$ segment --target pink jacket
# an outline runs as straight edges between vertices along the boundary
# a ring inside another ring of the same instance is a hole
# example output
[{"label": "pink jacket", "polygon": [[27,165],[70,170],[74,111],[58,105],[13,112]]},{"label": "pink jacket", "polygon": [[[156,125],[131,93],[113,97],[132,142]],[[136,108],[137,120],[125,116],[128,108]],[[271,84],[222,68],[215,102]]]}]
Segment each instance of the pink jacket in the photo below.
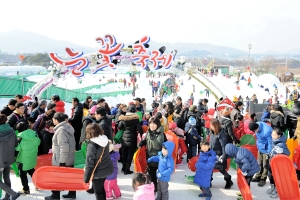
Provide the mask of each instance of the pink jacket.
[{"label": "pink jacket", "polygon": [[250,119],[248,119],[244,121],[244,130],[245,134],[252,134],[253,136],[254,132],[249,129],[249,124],[253,121]]},{"label": "pink jacket", "polygon": [[151,184],[147,184],[143,185],[137,187],[137,191],[134,193],[133,200],[155,200],[154,189],[154,185],[152,181]]},{"label": "pink jacket", "polygon": [[184,137],[184,131],[180,128],[176,127],[173,131],[177,136],[181,136]]}]

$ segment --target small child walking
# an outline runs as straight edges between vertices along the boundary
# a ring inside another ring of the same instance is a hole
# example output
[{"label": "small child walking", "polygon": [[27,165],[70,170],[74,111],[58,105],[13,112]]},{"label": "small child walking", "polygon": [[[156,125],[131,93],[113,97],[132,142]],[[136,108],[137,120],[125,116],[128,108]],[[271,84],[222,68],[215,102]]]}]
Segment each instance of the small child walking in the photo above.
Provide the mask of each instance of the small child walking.
[{"label": "small child walking", "polygon": [[154,187],[153,181],[152,183],[149,175],[141,173],[135,173],[132,179],[132,186],[135,192],[133,198],[133,200],[155,200]]},{"label": "small child walking", "polygon": [[206,200],[210,200],[212,196],[211,192],[209,188],[210,188],[211,179],[214,167],[217,160],[216,153],[212,150],[210,148],[210,143],[206,141],[205,141],[201,143],[201,148],[200,155],[195,167],[196,167],[196,172],[194,180],[195,183],[199,185],[201,190],[204,191],[198,196],[201,197],[206,197]]},{"label": "small child walking", "polygon": [[18,132],[17,136],[18,140],[18,145],[15,150],[19,152],[17,156],[16,160],[19,165],[20,177],[23,188],[20,192],[22,194],[27,195],[25,194],[30,194],[30,191],[28,183],[27,173],[32,177],[33,174],[35,170],[34,169],[37,163],[38,147],[40,144],[40,140],[36,134],[36,132],[30,129],[27,123],[23,122],[21,122],[17,124],[16,128]]},{"label": "small child walking", "polygon": [[190,117],[187,123],[185,124],[186,138],[188,146],[187,161],[188,162],[192,157],[196,156],[197,152],[197,144],[198,146],[201,141],[201,138],[199,134],[198,133],[197,129],[195,128],[196,124],[196,120],[194,117]]},{"label": "small child walking", "polygon": [[112,143],[109,139],[109,147],[110,157],[114,166],[114,173],[107,177],[104,183],[104,186],[106,194],[106,198],[107,200],[111,200],[115,198],[117,199],[121,198],[121,192],[119,187],[117,183],[118,167],[118,160],[120,159],[120,155],[118,151],[118,150],[121,146],[120,144],[116,145],[112,144]]},{"label": "small child walking", "polygon": [[174,161],[172,157],[172,153],[174,149],[175,146],[173,142],[168,141],[163,143],[162,151],[157,154],[159,155],[155,156],[152,156],[152,157],[148,159],[148,163],[151,162],[158,162],[158,170],[156,174],[158,179],[157,192],[157,196],[156,200],[168,200],[169,198],[169,194],[168,189],[169,185],[168,183],[170,180],[171,174],[173,173],[174,169]]}]

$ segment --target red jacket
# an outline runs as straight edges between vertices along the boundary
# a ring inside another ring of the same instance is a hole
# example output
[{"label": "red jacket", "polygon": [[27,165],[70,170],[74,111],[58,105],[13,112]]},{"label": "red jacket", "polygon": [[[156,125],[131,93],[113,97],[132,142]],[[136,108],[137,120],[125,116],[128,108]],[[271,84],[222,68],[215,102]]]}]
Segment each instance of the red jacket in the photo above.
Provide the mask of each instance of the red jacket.
[{"label": "red jacket", "polygon": [[239,126],[238,127],[234,129],[234,134],[236,137],[236,138],[240,140],[240,139],[244,134],[245,136],[244,126],[244,122],[243,121],[239,121]]},{"label": "red jacket", "polygon": [[59,100],[60,101],[55,102],[56,106],[56,112],[60,112],[65,113],[65,107],[64,109],[65,103],[63,101]]},{"label": "red jacket", "polygon": [[300,145],[299,143],[294,152],[293,160],[293,164],[294,162],[297,166],[297,170],[300,170]]},{"label": "red jacket", "polygon": [[253,136],[254,132],[249,129],[249,124],[253,121],[250,119],[247,120],[245,120],[244,123],[244,130],[245,134],[252,134]]}]

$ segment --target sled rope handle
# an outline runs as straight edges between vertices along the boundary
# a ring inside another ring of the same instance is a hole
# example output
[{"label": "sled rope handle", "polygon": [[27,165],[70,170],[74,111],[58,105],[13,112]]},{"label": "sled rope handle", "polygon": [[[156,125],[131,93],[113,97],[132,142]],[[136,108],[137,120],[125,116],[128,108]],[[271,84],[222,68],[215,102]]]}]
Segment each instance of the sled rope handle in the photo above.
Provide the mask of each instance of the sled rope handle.
[{"label": "sled rope handle", "polygon": [[94,168],[91,175],[89,182],[91,182],[94,176],[94,173],[98,165],[101,161],[103,156],[105,147],[104,146],[101,154],[101,155]]}]

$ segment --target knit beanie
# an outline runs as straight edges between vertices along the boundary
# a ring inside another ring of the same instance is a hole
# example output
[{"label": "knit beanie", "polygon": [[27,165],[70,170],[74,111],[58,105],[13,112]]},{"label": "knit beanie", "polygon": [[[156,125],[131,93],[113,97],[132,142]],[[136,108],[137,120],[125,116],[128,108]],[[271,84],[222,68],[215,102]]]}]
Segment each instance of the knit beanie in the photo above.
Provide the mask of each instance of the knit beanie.
[{"label": "knit beanie", "polygon": [[196,108],[195,104],[194,106],[193,104],[191,107],[190,105],[189,111],[195,112]]},{"label": "knit beanie", "polygon": [[253,122],[252,121],[249,125],[249,129],[254,132],[259,128],[259,125],[257,123]]}]

